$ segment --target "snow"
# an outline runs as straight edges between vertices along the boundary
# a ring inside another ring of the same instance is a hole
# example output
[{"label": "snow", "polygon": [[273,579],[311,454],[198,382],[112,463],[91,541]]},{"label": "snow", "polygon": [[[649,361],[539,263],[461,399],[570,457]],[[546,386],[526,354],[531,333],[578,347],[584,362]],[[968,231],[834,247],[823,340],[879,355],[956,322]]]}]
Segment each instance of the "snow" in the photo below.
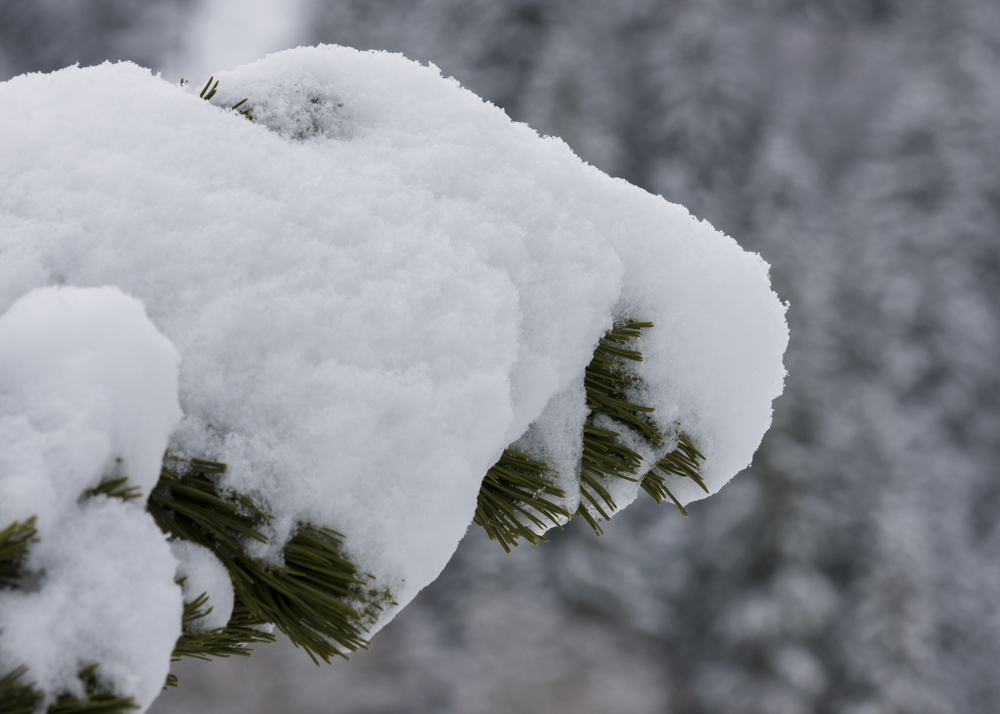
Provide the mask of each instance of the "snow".
[{"label": "snow", "polygon": [[[170,438],[173,451],[229,464],[224,486],[254,497],[274,515],[271,548],[259,554],[274,561],[297,522],[306,521],[344,533],[346,555],[403,606],[440,573],[472,519],[481,478],[506,447],[522,437],[549,455],[572,502],[584,407],[580,382],[598,339],[616,318],[655,321],[642,340],[645,395],[668,436],[680,426],[708,458],[707,479],[714,492],[749,462],[770,422],[771,400],[781,393],[787,332],[783,307],[771,290],[765,263],[683,209],[582,163],[560,139],[540,136],[437,72],[396,55],[325,46],[290,50],[217,76],[220,90],[211,102],[128,63],[16,77],[0,86],[0,313],[36,287],[114,285],[141,299],[153,322],[180,352],[179,393],[185,416]],[[135,444],[163,444],[163,433],[148,425]],[[136,448],[125,462],[152,465],[154,452]],[[246,96],[255,122],[227,109]],[[671,482],[672,491],[687,502],[702,492]],[[53,493],[30,502],[76,499],[53,483]],[[621,481],[620,507],[634,497],[638,486]],[[396,613],[395,607],[381,616],[376,631]]]},{"label": "snow", "polygon": [[234,608],[234,592],[228,572],[223,564],[209,549],[192,542],[181,540],[175,540],[170,543],[171,550],[177,561],[176,579],[183,579],[182,589],[185,603],[192,602],[204,593],[208,597],[207,603],[200,609],[209,611],[207,615],[191,623],[191,629],[195,631],[205,631],[223,627],[228,623]]},{"label": "snow", "polygon": [[158,479],[163,450],[181,414],[177,399],[178,353],[150,322],[140,302],[115,288],[47,288],[29,292],[0,316],[0,520],[4,526],[36,516],[39,542],[31,546],[28,571],[37,582],[20,590],[0,591],[0,671],[28,664],[31,678],[52,695],[62,690],[82,694],[76,674],[83,667],[100,662],[98,676],[145,707],[156,697],[169,669],[170,654],[180,633],[181,593],[174,583],[175,563],[164,536],[144,509],[144,498],[126,502],[104,496],[83,499],[84,492],[108,477],[125,476],[146,495]]}]

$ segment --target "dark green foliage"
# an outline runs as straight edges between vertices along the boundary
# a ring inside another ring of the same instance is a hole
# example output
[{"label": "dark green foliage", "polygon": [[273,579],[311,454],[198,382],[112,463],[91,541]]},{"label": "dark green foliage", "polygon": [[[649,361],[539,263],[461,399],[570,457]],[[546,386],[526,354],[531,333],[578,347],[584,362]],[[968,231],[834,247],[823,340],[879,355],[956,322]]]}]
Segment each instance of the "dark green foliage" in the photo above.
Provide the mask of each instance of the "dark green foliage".
[{"label": "dark green foliage", "polygon": [[[201,91],[199,97],[206,100],[211,100],[215,95],[218,89],[219,83],[217,79],[213,85],[214,74],[209,79]],[[238,113],[251,121],[256,120],[252,112],[252,107],[248,106]],[[233,110],[236,110],[243,105],[248,102],[248,98],[244,98],[229,108]],[[181,77],[180,84],[183,87],[188,81]]]},{"label": "dark green foliage", "polygon": [[[638,434],[655,448],[665,440],[648,418],[656,409],[629,400],[643,382],[627,363],[644,361],[642,353],[625,346],[654,324],[629,320],[614,326],[599,342],[584,377],[587,404],[590,410],[582,435],[583,447],[579,474],[581,502],[575,514],[583,518],[598,536],[603,535],[596,516],[608,520],[617,507],[606,486],[607,478],[619,478],[640,483],[643,489],[659,503],[667,497],[687,516],[687,512],[668,489],[665,475],[690,477],[708,491],[699,473],[699,460],[705,459],[684,434],[680,435],[678,447],[639,480],[643,461],[640,455],[622,443],[620,432],[596,426],[597,418],[603,416]],[[544,497],[562,498],[565,494],[553,485],[555,473],[527,455],[507,450],[502,458],[487,474],[482,483],[474,522],[483,527],[492,540],[498,540],[508,553],[519,537],[525,537],[533,544],[547,541],[525,524],[524,518],[539,527],[545,526],[534,511],[556,523],[555,514],[568,518],[569,513]]]},{"label": "dark green foliage", "polygon": [[346,656],[345,652],[368,648],[368,643],[362,635],[373,622],[382,604],[391,604],[391,598],[367,591],[369,578],[360,576],[355,567],[340,554],[343,536],[331,530],[300,523],[299,528],[284,549],[285,567],[248,559],[230,570],[237,595],[254,614],[275,625],[288,636],[296,646],[301,646],[318,665],[318,658],[329,663],[334,656]]},{"label": "dark green foliage", "polygon": [[583,518],[590,526],[598,537],[605,535],[603,531],[598,522],[585,506],[582,502],[581,502],[575,515]]},{"label": "dark green foliage", "polygon": [[34,683],[23,684],[19,681],[27,671],[27,666],[20,666],[0,678],[0,714],[32,714],[43,695],[34,689]]},{"label": "dark green foliage", "polygon": [[[97,678],[98,664],[93,664],[81,670],[77,675],[84,686],[85,695],[83,699],[71,694],[64,694],[57,697],[56,702],[48,707],[47,714],[120,714],[127,711],[139,708],[132,697],[118,697]],[[27,671],[27,667],[21,666],[0,678],[0,714],[34,714],[38,705],[45,695],[42,691],[35,689],[34,683],[23,684],[19,681]]]},{"label": "dark green foliage", "polygon": [[699,460],[704,461],[706,457],[697,450],[686,436],[681,434],[678,440],[678,447],[658,462],[656,468],[661,470],[668,474],[691,478],[708,494],[710,493],[700,474]]},{"label": "dark green foliage", "polygon": [[85,668],[78,673],[78,678],[83,682],[85,690],[85,699],[80,699],[72,695],[63,695],[57,698],[56,703],[48,708],[48,714],[119,714],[126,711],[139,708],[132,697],[119,697],[109,690],[98,680],[96,672],[100,665],[94,664]]},{"label": "dark green foliage", "polygon": [[642,463],[641,457],[618,440],[619,434],[613,431],[588,426],[583,429],[583,452],[581,464],[581,494],[606,521],[611,517],[602,507],[601,503],[613,510],[617,508],[612,498],[603,485],[604,479],[612,476],[635,482],[635,477]]},{"label": "dark green foliage", "polygon": [[[226,626],[206,631],[195,631],[193,625],[211,612],[211,607],[205,608],[208,602],[207,593],[203,593],[194,600],[185,603],[182,621],[184,634],[178,639],[172,654],[172,661],[178,661],[182,657],[189,657],[209,661],[212,657],[251,656],[253,651],[248,645],[255,643],[273,643],[276,636],[260,627],[268,624],[253,614],[239,600],[235,604],[232,615]],[[169,673],[165,686],[170,687],[178,686],[179,680],[175,675]]]},{"label": "dark green foliage", "polygon": [[142,493],[140,488],[136,486],[127,486],[128,476],[102,481],[96,488],[88,489],[84,492],[84,498],[89,498],[101,495],[119,499],[123,501],[127,501],[142,497]]},{"label": "dark green foliage", "polygon": [[28,558],[30,545],[38,540],[37,531],[35,524],[37,519],[33,516],[22,523],[15,521],[0,532],[0,588],[17,588],[22,572],[22,567]]},{"label": "dark green foliage", "polygon": [[641,385],[641,380],[628,366],[628,362],[642,362],[642,353],[622,346],[641,336],[641,330],[654,326],[648,322],[639,322],[630,320],[613,328],[604,335],[595,349],[593,357],[585,372],[585,384],[587,403],[591,411],[583,435],[583,454],[580,474],[581,504],[576,515],[582,515],[598,536],[604,534],[586,504],[607,521],[617,506],[603,484],[607,478],[620,478],[636,482],[643,460],[636,452],[620,442],[620,433],[594,426],[595,417],[602,415],[638,433],[654,446],[662,442],[662,437],[646,417],[656,409],[629,401],[628,394]]},{"label": "dark green foliage", "polygon": [[489,469],[480,490],[474,522],[484,528],[491,540],[498,541],[509,554],[511,546],[518,546],[517,540],[522,537],[534,544],[547,541],[544,537],[537,535],[525,521],[541,528],[545,526],[541,518],[547,518],[556,526],[560,516],[567,519],[572,515],[567,510],[545,497],[563,498],[565,493],[554,485],[554,472],[544,463],[533,460],[527,455],[507,448],[497,463]]},{"label": "dark green foliage", "polygon": [[208,661],[213,657],[250,656],[253,651],[246,646],[250,643],[270,643],[275,641],[275,635],[260,628],[267,623],[255,616],[240,602],[235,603],[233,613],[226,626],[206,631],[196,631],[193,625],[211,612],[213,607],[206,608],[208,601],[208,593],[203,593],[194,600],[185,603],[182,624],[184,633],[178,640],[172,655],[174,662],[185,656]]},{"label": "dark green foliage", "polygon": [[678,438],[678,444],[677,448],[659,461],[654,468],[647,473],[641,483],[642,488],[659,504],[665,498],[669,498],[678,508],[684,516],[688,517],[687,511],[672,494],[668,488],[663,474],[692,478],[708,494],[708,490],[700,474],[699,460],[704,461],[705,457],[694,447],[686,436],[682,434]]},{"label": "dark green foliage", "polygon": [[[629,321],[608,332],[598,346],[585,378],[588,404],[591,409],[591,417],[601,414],[640,434],[653,446],[661,445],[663,438],[645,416],[655,410],[629,401],[628,392],[641,386],[641,379],[627,368],[627,361],[642,362],[642,353],[620,346],[640,336],[643,329],[653,327],[653,323]],[[611,476],[635,481],[643,460],[632,450],[620,443],[617,432],[586,427],[584,431],[584,453],[581,476],[581,494],[602,517],[609,518],[597,499],[614,510],[615,504],[600,482]],[[641,487],[658,503],[668,497],[687,518],[687,512],[669,490],[664,474],[691,478],[708,493],[700,474],[699,460],[704,461],[705,457],[694,447],[687,436],[680,434],[677,448],[659,461],[641,480]],[[582,503],[577,515],[583,515],[598,535],[603,533]]]},{"label": "dark green foliage", "polygon": [[225,464],[195,459],[185,461],[168,454],[165,458],[159,481],[151,493],[147,507],[160,529],[171,536],[190,541],[209,548],[226,564],[234,558],[248,558],[243,553],[242,539],[248,538],[265,544],[269,541],[258,529],[271,517],[247,497],[220,489],[214,479],[226,472]]},{"label": "dark green foliage", "polygon": [[[164,533],[210,548],[228,569],[238,601],[242,603],[253,623],[271,622],[313,658],[329,662],[334,657],[368,646],[363,634],[384,604],[392,604],[391,595],[370,590],[369,577],[359,575],[355,567],[340,553],[343,536],[331,530],[302,523],[284,549],[284,565],[263,562],[246,554],[243,543],[246,538],[266,544],[267,538],[258,529],[271,517],[245,496],[223,491],[214,480],[227,469],[224,464],[193,459],[185,463],[168,455],[160,480],[149,498],[149,510]],[[243,626],[227,628],[227,647],[263,641],[249,618]],[[188,650],[195,646],[194,641],[187,641]],[[212,652],[201,650],[204,656],[212,656]]]},{"label": "dark green foliage", "polygon": [[653,327],[653,323],[629,321],[607,332],[597,345],[591,362],[585,370],[585,382],[587,403],[593,415],[602,414],[639,433],[654,445],[662,442],[662,437],[644,416],[655,411],[652,407],[643,406],[629,401],[628,392],[641,385],[641,379],[627,367],[627,361],[643,362],[643,353],[621,347],[640,335],[643,329]]},{"label": "dark green foliage", "polygon": [[217,92],[219,81],[215,81],[214,87],[212,83],[214,75],[209,78],[209,79],[201,91],[199,97],[208,101],[212,99]]}]

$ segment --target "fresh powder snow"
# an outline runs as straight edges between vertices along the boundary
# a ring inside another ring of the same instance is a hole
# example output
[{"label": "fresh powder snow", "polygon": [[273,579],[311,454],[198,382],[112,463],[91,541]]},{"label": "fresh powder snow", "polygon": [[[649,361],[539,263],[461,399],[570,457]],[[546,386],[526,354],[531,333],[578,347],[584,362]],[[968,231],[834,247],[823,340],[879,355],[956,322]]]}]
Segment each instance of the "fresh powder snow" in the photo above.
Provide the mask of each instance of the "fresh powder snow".
[{"label": "fresh powder snow", "polygon": [[126,502],[105,496],[83,497],[107,477],[129,475],[128,483],[147,496],[158,480],[164,448],[181,415],[177,397],[179,354],[150,321],[139,301],[114,288],[47,288],[31,290],[0,316],[0,520],[4,527],[36,517],[39,540],[31,546],[27,578],[37,581],[17,590],[0,590],[0,671],[6,673],[21,665],[29,666],[30,678],[52,694],[55,688],[82,696],[77,670],[99,662],[98,676],[147,707],[158,694],[169,669],[171,651],[181,632],[182,594],[174,582],[176,565],[165,537],[144,508],[145,497]]},{"label": "fresh powder snow", "polygon": [[[101,461],[91,454],[86,479],[49,485],[14,508],[0,500],[0,527],[19,517],[84,509],[75,500],[114,455],[135,469],[146,494],[169,432],[171,451],[228,463],[224,486],[254,498],[275,516],[257,556],[280,563],[281,547],[302,521],[344,533],[344,553],[403,607],[441,572],[472,520],[482,477],[509,444],[545,457],[558,470],[571,512],[581,500],[575,477],[586,409],[582,380],[597,341],[616,319],[655,322],[637,343],[647,360],[635,367],[658,428],[669,438],[657,451],[634,443],[649,467],[686,433],[707,458],[703,473],[713,493],[748,464],[771,420],[771,402],[782,391],[787,330],[783,306],[770,289],[767,264],[682,208],[586,165],[558,138],[543,137],[429,68],[392,54],[323,46],[290,50],[216,76],[219,91],[206,102],[198,86],[178,86],[128,62],[17,77],[0,85],[0,314],[17,323],[27,300],[37,328],[65,317],[48,286],[114,286],[141,301],[152,323],[179,351],[180,423],[136,420],[124,403],[119,408],[132,433],[109,421]],[[16,376],[36,359],[30,340],[14,333],[3,337],[0,385],[18,383],[20,402],[3,392],[4,443],[44,466],[42,454],[59,432],[37,437],[27,390],[59,395],[64,381],[23,382]],[[170,658],[165,637],[130,675],[107,666],[118,693],[133,694],[145,708],[166,674],[150,664]],[[170,578],[158,600],[142,589],[143,606],[179,623],[180,590],[171,583],[178,563],[163,541],[150,538],[146,558]],[[220,613],[230,606],[211,564],[199,563],[199,554],[178,552],[182,572],[215,594]],[[0,662],[11,667],[31,653],[3,626]],[[69,682],[73,675],[54,660],[31,674],[48,686]],[[59,640],[71,657],[111,661],[102,648]],[[705,494],[696,485],[678,477],[669,486],[684,504]],[[87,404],[66,401],[60,419],[89,421]],[[109,364],[132,362],[143,372],[156,361],[120,350]],[[614,485],[619,508],[635,497],[639,485],[623,481]],[[34,631],[55,633],[61,613],[45,610]],[[20,488],[18,475],[4,460],[0,488]],[[95,345],[75,342],[63,348],[68,358]],[[40,593],[17,593],[41,611]],[[99,508],[136,510],[135,505],[101,502]],[[385,610],[372,633],[391,619],[396,607]],[[97,548],[79,558],[105,562]]]}]

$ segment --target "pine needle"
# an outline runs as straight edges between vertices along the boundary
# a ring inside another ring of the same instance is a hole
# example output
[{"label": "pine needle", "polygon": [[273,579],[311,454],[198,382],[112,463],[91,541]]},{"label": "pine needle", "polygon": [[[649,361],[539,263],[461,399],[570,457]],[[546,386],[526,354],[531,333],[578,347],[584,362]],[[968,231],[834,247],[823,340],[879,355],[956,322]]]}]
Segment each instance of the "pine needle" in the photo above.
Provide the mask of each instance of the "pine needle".
[{"label": "pine needle", "polygon": [[199,97],[207,101],[212,99],[217,92],[219,81],[215,81],[215,85],[212,87],[212,82],[214,78],[213,74],[209,79],[201,91]]},{"label": "pine needle", "polygon": [[[589,413],[582,434],[583,450],[579,474],[581,501],[575,515],[583,517],[598,536],[604,535],[597,518],[608,520],[618,508],[607,487],[607,480],[614,477],[637,483],[658,503],[669,498],[687,518],[687,512],[669,490],[665,476],[679,476],[691,478],[708,492],[700,474],[700,462],[706,459],[684,434],[680,434],[678,447],[658,462],[654,468],[640,478],[643,461],[639,454],[622,443],[620,432],[596,426],[598,416],[603,416],[639,435],[655,448],[665,440],[648,417],[655,409],[630,400],[643,381],[630,367],[629,362],[643,362],[642,352],[628,348],[628,344],[654,323],[629,320],[615,325],[601,338],[585,371],[584,382]],[[546,499],[546,495],[561,498],[565,495],[552,485],[557,474],[529,456],[508,449],[482,481],[474,522],[485,528],[491,540],[498,540],[507,552],[523,537],[533,544],[547,541],[527,525],[544,526],[536,512],[556,523],[555,516],[568,517],[567,511]]]},{"label": "pine needle", "polygon": [[357,570],[340,552],[344,536],[331,530],[300,523],[298,529],[284,549],[285,567],[252,560],[241,562],[239,568],[230,570],[237,594],[254,615],[273,623],[318,664],[320,659],[328,663],[335,657],[346,657],[345,650],[351,652],[368,648],[368,642],[363,636],[383,604],[382,599],[367,593],[369,578],[359,577]]},{"label": "pine needle", "polygon": [[22,567],[28,559],[30,545],[39,541],[36,526],[36,517],[32,516],[24,522],[16,521],[0,532],[0,589],[6,588],[15,589],[19,587],[19,583],[22,576]]},{"label": "pine needle", "polygon": [[83,682],[86,695],[86,699],[80,699],[73,695],[63,695],[57,698],[56,703],[48,708],[48,714],[120,714],[126,711],[139,708],[132,697],[118,697],[98,681],[96,673],[99,665],[95,664],[82,669],[78,674],[78,678]]},{"label": "pine needle", "polygon": [[654,323],[630,321],[615,326],[598,342],[591,362],[586,369],[584,381],[588,406],[591,411],[583,432],[583,455],[580,474],[582,499],[578,515],[582,515],[598,536],[604,535],[587,504],[606,521],[618,507],[604,485],[606,479],[613,477],[635,482],[643,461],[637,453],[620,442],[620,433],[594,426],[596,415],[602,415],[638,433],[654,446],[661,443],[662,437],[646,417],[656,409],[629,401],[628,394],[641,385],[641,379],[628,366],[628,362],[642,362],[642,353],[622,346],[641,336],[642,330],[653,326]]},{"label": "pine needle", "polygon": [[[209,79],[201,91],[199,97],[207,101],[211,100],[217,92],[219,84],[217,79],[213,85],[214,74]],[[256,117],[252,114],[252,106],[248,106],[238,113],[253,122]],[[248,98],[244,98],[229,108],[232,110],[236,110],[243,105],[248,102]],[[183,88],[188,81],[181,77],[180,84]]]},{"label": "pine needle", "polygon": [[[208,661],[214,657],[251,656],[253,651],[248,645],[256,643],[271,643],[277,639],[273,634],[260,628],[265,622],[252,614],[243,604],[237,601],[234,607],[232,616],[226,626],[206,631],[194,631],[194,624],[209,614],[213,608],[204,609],[208,601],[208,593],[202,593],[198,598],[184,604],[184,611],[182,620],[184,633],[178,640],[172,654],[172,661],[179,661],[183,656]],[[176,686],[178,682],[176,676],[168,677],[167,686]]]},{"label": "pine needle", "polygon": [[[237,597],[255,621],[273,623],[318,663],[369,646],[363,636],[385,604],[393,604],[390,594],[369,589],[370,577],[359,575],[354,565],[341,555],[343,536],[335,531],[301,523],[284,549],[284,567],[247,556],[242,544],[244,538],[266,543],[267,539],[258,529],[271,517],[244,495],[223,492],[213,480],[227,469],[224,464],[193,459],[185,463],[168,455],[160,480],[149,499],[149,510],[164,533],[209,547],[228,569]],[[248,619],[243,646],[263,639]],[[237,639],[242,631],[235,627],[226,636]]]},{"label": "pine needle", "polygon": [[709,490],[701,477],[699,460],[703,461],[707,458],[697,450],[686,435],[680,434],[677,448],[658,462],[656,468],[669,475],[674,475],[691,478],[709,495]]},{"label": "pine needle", "polygon": [[604,531],[599,525],[597,521],[582,502],[577,511],[576,515],[582,517],[591,527],[597,536],[600,537],[604,535]]},{"label": "pine needle", "polygon": [[597,345],[591,362],[585,370],[586,399],[592,414],[602,414],[635,431],[655,445],[662,442],[662,437],[645,416],[656,409],[628,401],[628,392],[641,385],[641,378],[628,368],[627,362],[643,362],[643,354],[620,346],[640,337],[642,330],[654,326],[649,322],[638,322],[630,320],[609,330]]},{"label": "pine needle", "polygon": [[102,481],[97,487],[85,490],[83,498],[90,498],[101,495],[126,501],[141,498],[142,494],[141,488],[137,486],[127,486],[128,476]]},{"label": "pine needle", "polygon": [[706,493],[710,493],[700,474],[700,462],[707,458],[697,450],[686,435],[679,434],[677,448],[661,459],[654,468],[647,473],[641,484],[642,488],[659,504],[666,498],[672,501],[684,516],[688,518],[688,513],[668,488],[664,475],[685,477],[693,479]]},{"label": "pine needle", "polygon": [[223,564],[231,557],[244,557],[241,539],[248,538],[266,544],[269,540],[258,529],[271,518],[266,512],[256,506],[251,499],[236,493],[223,492],[213,479],[227,470],[225,464],[194,459],[186,462],[168,454],[165,458],[159,481],[151,493],[147,507],[160,529],[169,535],[203,545],[222,557]]},{"label": "pine needle", "polygon": [[33,682],[26,684],[19,682],[22,676],[27,672],[28,668],[23,664],[0,678],[0,714],[33,714],[37,705],[44,695],[36,690]]},{"label": "pine needle", "polygon": [[517,547],[519,538],[524,538],[534,545],[548,540],[537,534],[525,521],[529,522],[539,529],[547,526],[541,518],[546,518],[554,525],[559,526],[558,517],[569,519],[572,514],[546,497],[565,498],[565,492],[554,485],[555,472],[545,463],[539,462],[520,452],[506,449],[497,463],[489,469],[481,485],[474,521],[485,529],[490,539],[499,542],[506,552],[511,553],[510,546]]}]

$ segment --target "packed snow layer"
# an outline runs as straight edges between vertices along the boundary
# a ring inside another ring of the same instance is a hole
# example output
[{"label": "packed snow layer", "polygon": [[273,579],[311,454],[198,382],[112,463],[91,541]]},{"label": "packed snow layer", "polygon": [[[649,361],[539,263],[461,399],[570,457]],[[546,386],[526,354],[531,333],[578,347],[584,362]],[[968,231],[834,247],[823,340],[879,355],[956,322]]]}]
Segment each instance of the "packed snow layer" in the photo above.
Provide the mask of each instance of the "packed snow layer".
[{"label": "packed snow layer", "polygon": [[164,536],[144,508],[145,497],[126,502],[105,496],[83,497],[106,478],[125,476],[147,496],[158,479],[163,452],[180,416],[177,393],[179,355],[171,344],[150,322],[140,302],[115,288],[41,288],[23,296],[0,316],[0,527],[36,516],[39,541],[31,546],[23,589],[0,591],[0,673],[27,664],[29,676],[51,696],[66,692],[83,695],[77,671],[99,662],[98,676],[122,696],[132,696],[145,708],[157,695],[168,673],[171,652],[181,632],[182,594],[174,582],[176,564]]},{"label": "packed snow layer", "polygon": [[[446,78],[398,55],[325,46],[286,51],[219,76],[219,93],[208,103],[195,88],[174,86],[129,63],[16,77],[0,88],[0,310],[34,287],[56,284],[115,285],[141,298],[153,320],[181,352],[180,397],[185,415],[171,448],[230,464],[226,485],[261,500],[274,515],[271,559],[299,520],[331,527],[344,534],[346,554],[403,605],[440,573],[472,519],[481,479],[500,454],[546,411],[548,448],[561,467],[572,469],[580,449],[572,439],[586,414],[579,385],[598,339],[617,317],[655,321],[644,340],[646,395],[667,433],[681,427],[707,455],[713,491],[748,463],[770,421],[771,400],[781,392],[786,331],[783,307],[770,289],[766,263],[685,210],[582,163],[559,138],[542,137]],[[254,122],[226,108],[246,97]],[[699,495],[672,484],[685,501]]]}]

